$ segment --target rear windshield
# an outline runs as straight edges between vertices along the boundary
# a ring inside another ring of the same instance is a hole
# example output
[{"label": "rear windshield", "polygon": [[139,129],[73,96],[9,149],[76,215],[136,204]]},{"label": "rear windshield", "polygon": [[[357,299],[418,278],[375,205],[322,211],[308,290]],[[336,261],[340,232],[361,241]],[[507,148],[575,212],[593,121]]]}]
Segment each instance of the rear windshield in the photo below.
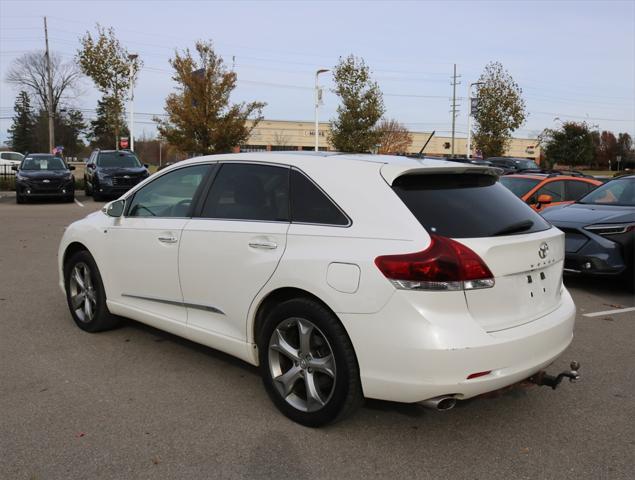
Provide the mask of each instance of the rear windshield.
[{"label": "rear windshield", "polygon": [[99,154],[96,162],[97,166],[106,168],[111,167],[134,168],[140,167],[141,165],[135,154],[126,152],[104,152]]},{"label": "rear windshield", "polygon": [[393,184],[393,189],[399,197],[419,221],[429,232],[452,238],[471,238],[530,233],[549,229],[550,225],[510,191],[498,182],[495,176],[483,174],[431,174],[429,175],[407,175],[397,178]]},{"label": "rear windshield", "polygon": [[502,177],[500,180],[501,183],[511,191],[519,198],[526,194],[540,182],[540,180],[532,179],[528,178],[510,177]]}]

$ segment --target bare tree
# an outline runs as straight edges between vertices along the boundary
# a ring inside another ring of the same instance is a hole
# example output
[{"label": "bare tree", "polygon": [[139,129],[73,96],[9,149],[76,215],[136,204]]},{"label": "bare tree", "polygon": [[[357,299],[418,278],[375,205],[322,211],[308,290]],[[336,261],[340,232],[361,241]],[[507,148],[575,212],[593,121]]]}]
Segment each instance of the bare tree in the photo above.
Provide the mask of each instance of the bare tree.
[{"label": "bare tree", "polygon": [[282,148],[287,147],[291,144],[289,142],[289,138],[282,130],[280,131],[276,131],[273,136],[273,142],[275,146]]},{"label": "bare tree", "polygon": [[383,118],[380,122],[376,130],[380,133],[379,145],[378,153],[385,154],[406,153],[413,141],[412,136],[409,131],[404,125],[393,119],[387,119]]},{"label": "bare tree", "polygon": [[[6,81],[21,90],[27,91],[37,102],[39,109],[46,110],[48,103],[48,95],[46,69],[46,59],[43,51],[35,51],[24,54],[13,61],[6,76]],[[71,93],[75,96],[79,95],[78,82],[81,74],[76,62],[63,62],[61,56],[52,52],[51,57],[52,104],[54,112],[58,111],[58,107],[65,94]]]}]

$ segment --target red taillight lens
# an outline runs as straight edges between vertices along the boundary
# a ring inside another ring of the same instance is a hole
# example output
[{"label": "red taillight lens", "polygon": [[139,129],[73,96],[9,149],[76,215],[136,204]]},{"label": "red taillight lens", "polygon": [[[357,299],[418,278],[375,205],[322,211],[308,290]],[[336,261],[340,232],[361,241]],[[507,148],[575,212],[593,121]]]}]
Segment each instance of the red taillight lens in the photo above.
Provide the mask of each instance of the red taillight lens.
[{"label": "red taillight lens", "polygon": [[481,372],[473,373],[467,376],[468,381],[469,380],[472,379],[477,378],[488,375],[491,373],[491,370],[487,371],[485,371]]},{"label": "red taillight lens", "polygon": [[456,290],[493,287],[494,283],[493,275],[485,263],[476,253],[466,246],[452,239],[432,234],[431,239],[431,245],[425,250],[417,253],[380,256],[375,259],[375,263],[382,273],[399,288],[409,289]]}]

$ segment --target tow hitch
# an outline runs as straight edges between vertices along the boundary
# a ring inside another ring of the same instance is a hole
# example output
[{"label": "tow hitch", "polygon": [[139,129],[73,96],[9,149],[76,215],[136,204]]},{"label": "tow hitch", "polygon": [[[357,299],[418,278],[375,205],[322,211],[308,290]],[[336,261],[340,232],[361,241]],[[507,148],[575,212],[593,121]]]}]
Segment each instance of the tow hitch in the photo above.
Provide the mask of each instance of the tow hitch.
[{"label": "tow hitch", "polygon": [[540,386],[548,386],[555,390],[565,377],[569,379],[570,382],[574,382],[580,379],[579,368],[580,370],[580,363],[576,361],[572,361],[570,364],[570,370],[562,372],[556,376],[549,375],[545,371],[541,370],[533,376],[529,378],[529,381]]}]

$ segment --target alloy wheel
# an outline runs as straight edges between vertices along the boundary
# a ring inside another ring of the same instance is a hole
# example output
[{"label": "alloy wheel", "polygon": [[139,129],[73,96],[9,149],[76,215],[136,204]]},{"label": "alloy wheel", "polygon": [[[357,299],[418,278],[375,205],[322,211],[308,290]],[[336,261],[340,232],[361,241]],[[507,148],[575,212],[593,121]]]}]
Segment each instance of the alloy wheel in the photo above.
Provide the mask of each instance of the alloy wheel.
[{"label": "alloy wheel", "polygon": [[308,320],[294,317],[282,321],[273,332],[269,341],[268,350],[268,360],[270,373],[277,391],[286,402],[298,410],[306,412],[316,412],[326,405],[332,396],[335,389],[336,377],[336,363],[332,348],[323,332],[314,324]]},{"label": "alloy wheel", "polygon": [[78,319],[83,322],[89,322],[94,318],[97,307],[97,292],[94,288],[90,269],[86,263],[80,262],[75,265],[70,273],[69,286],[69,293],[71,305],[74,312]]}]

